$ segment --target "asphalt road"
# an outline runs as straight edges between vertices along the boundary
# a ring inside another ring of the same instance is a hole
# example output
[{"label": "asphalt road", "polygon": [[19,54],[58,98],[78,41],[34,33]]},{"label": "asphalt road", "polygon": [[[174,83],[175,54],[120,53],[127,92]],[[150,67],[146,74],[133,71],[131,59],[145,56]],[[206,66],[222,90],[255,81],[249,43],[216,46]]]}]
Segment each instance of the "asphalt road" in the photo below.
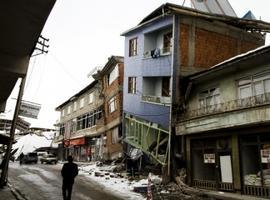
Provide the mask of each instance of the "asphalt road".
[{"label": "asphalt road", "polygon": [[[20,165],[16,162],[14,163],[10,162],[9,169],[9,174],[8,178],[10,183],[22,194],[29,200],[59,200],[63,199],[61,191],[62,183],[62,178],[60,173],[61,165],[54,165],[34,164]],[[85,177],[78,174],[73,187],[72,199],[77,200],[121,200],[121,198],[115,196],[106,190],[105,188]]]}]

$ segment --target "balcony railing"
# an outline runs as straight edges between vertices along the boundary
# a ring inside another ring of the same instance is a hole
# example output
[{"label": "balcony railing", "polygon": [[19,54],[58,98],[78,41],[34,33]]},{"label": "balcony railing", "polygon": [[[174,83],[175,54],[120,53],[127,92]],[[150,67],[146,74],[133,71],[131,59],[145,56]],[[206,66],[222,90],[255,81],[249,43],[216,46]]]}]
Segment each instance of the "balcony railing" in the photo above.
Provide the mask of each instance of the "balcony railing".
[{"label": "balcony railing", "polygon": [[171,98],[169,97],[156,96],[146,95],[142,95],[142,101],[154,103],[160,104],[169,105],[171,101]]},{"label": "balcony railing", "polygon": [[171,47],[167,47],[165,48],[157,48],[152,50],[146,51],[144,53],[144,58],[157,58],[161,56],[170,55],[171,53]]},{"label": "balcony railing", "polygon": [[215,114],[220,113],[237,110],[254,107],[257,106],[270,104],[270,93],[266,93],[260,95],[248,97],[249,98],[238,99],[222,103],[204,107],[195,110],[191,110],[187,109],[186,113],[184,113],[181,117],[182,120],[199,117],[211,114]]}]

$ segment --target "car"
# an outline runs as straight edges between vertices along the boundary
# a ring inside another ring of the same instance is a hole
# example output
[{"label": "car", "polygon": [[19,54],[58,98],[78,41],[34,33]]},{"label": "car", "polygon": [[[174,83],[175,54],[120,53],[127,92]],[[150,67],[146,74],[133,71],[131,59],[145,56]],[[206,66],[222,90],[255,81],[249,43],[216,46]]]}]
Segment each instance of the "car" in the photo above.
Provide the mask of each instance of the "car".
[{"label": "car", "polygon": [[57,164],[58,159],[57,158],[55,155],[51,154],[44,154],[40,159],[42,165],[43,163],[50,164]]},{"label": "car", "polygon": [[22,163],[37,163],[38,161],[38,156],[36,152],[30,152],[32,153],[27,153],[27,154],[23,156],[22,161]]},{"label": "car", "polygon": [[39,162],[43,156],[48,154],[48,152],[44,151],[37,151],[38,158]]}]

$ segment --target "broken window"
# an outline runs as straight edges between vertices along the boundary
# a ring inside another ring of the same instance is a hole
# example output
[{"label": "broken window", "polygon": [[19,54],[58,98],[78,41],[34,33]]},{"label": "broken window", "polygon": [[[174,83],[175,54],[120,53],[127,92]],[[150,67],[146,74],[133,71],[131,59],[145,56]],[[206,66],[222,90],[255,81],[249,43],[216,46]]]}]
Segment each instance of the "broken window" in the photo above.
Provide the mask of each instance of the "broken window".
[{"label": "broken window", "polygon": [[163,53],[166,53],[171,52],[172,42],[172,32],[171,32],[164,34],[163,39]]},{"label": "broken window", "polygon": [[132,38],[134,39],[129,40],[129,56],[131,57],[132,56],[136,56],[137,54],[137,38]]},{"label": "broken window", "polygon": [[170,95],[170,77],[162,77],[162,96],[164,96],[169,97]]},{"label": "broken window", "polygon": [[136,77],[128,77],[128,93],[135,94],[136,94]]}]

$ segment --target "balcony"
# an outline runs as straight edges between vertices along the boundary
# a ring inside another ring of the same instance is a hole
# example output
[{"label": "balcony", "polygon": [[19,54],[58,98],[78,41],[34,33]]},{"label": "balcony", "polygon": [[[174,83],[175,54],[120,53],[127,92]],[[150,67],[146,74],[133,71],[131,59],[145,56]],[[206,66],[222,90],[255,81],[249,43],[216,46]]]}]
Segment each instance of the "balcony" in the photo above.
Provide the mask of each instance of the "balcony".
[{"label": "balcony", "polygon": [[169,106],[171,101],[170,92],[170,77],[164,77],[143,77],[143,84],[142,101],[145,102],[150,103],[161,104]]},{"label": "balcony", "polygon": [[165,48],[156,48],[152,50],[145,51],[143,55],[144,58],[158,58],[162,56],[166,56],[171,54],[172,50],[172,48],[171,47],[167,47]]},{"label": "balcony", "polygon": [[270,93],[266,93],[260,95],[248,97],[249,98],[238,99],[222,103],[209,106],[194,110],[187,110],[187,112],[180,118],[184,120],[189,119],[215,114],[244,109],[250,108],[258,106],[270,104]]},{"label": "balcony", "polygon": [[150,103],[163,104],[169,106],[171,101],[170,97],[153,96],[147,95],[142,95],[142,101],[145,102]]},{"label": "balcony", "polygon": [[235,127],[245,126],[253,124],[266,123],[270,123],[270,93],[268,93],[250,97],[247,98],[234,100],[202,108],[195,110],[188,110],[180,117],[179,122],[176,127],[176,134],[179,135],[192,134],[207,131]]},{"label": "balcony", "polygon": [[172,30],[171,26],[170,28],[166,27],[168,28],[158,30],[144,35],[144,58],[158,58],[161,56],[163,56],[170,55],[172,51]]}]

